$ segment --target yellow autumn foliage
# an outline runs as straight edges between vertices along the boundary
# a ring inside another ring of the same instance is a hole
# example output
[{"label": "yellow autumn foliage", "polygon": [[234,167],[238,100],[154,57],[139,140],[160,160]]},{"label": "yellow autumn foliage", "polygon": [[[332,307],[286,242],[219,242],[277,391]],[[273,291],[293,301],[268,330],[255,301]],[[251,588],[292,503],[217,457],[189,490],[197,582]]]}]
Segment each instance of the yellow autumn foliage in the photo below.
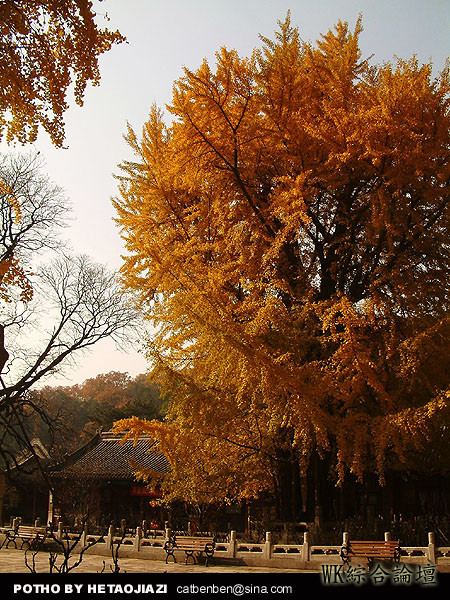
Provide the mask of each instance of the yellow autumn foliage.
[{"label": "yellow autumn foliage", "polygon": [[171,405],[165,425],[134,420],[117,423],[117,431],[149,432],[159,440],[173,467],[165,488],[172,498],[203,498],[207,489],[211,501],[245,497],[276,485],[279,464],[291,461],[305,474],[313,453],[328,458],[340,480],[350,471],[361,478],[366,471],[382,473],[403,461],[445,423],[448,431],[449,377],[449,73],[447,68],[433,80],[431,64],[420,65],[415,57],[375,66],[361,57],[358,40],[363,28],[359,19],[353,31],[342,21],[315,44],[303,42],[287,16],[273,40],[262,38],[263,46],[246,59],[223,47],[218,51],[214,70],[205,60],[196,72],[188,69],[174,85],[169,121],[159,108],[153,107],[140,137],[129,127],[127,138],[136,159],[122,164],[118,196],[113,201],[127,250],[122,269],[123,280],[157,331],[147,343],[153,373],[171,392]]},{"label": "yellow autumn foliage", "polygon": [[39,127],[43,128],[57,147],[62,146],[64,139],[64,125],[63,116],[68,107],[66,96],[72,82],[76,104],[82,105],[85,88],[88,82],[97,85],[100,80],[98,61],[99,56],[110,49],[114,44],[123,42],[124,38],[118,31],[112,32],[107,29],[99,29],[96,23],[92,2],[84,0],[8,0],[0,3],[0,110],[0,140],[6,132],[6,142],[18,141],[22,143],[35,141]]}]

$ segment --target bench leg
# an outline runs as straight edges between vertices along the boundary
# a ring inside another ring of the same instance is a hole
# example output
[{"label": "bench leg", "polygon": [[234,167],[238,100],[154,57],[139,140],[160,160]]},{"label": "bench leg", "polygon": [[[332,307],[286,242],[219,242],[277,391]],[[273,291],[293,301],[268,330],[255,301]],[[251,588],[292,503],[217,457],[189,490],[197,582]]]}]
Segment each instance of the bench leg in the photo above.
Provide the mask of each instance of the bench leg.
[{"label": "bench leg", "polygon": [[175,563],[176,563],[176,559],[174,555],[174,551],[166,550],[167,555],[166,558],[166,564],[168,564],[168,560],[171,555]]},{"label": "bench leg", "polygon": [[349,556],[346,547],[341,548],[340,557],[342,559],[344,572],[345,572],[346,565],[348,569],[349,567]]},{"label": "bench leg", "polygon": [[17,549],[17,545],[15,539],[16,538],[6,538],[8,539],[4,541],[7,541],[6,545],[6,549],[8,549],[11,542],[14,544],[15,549]]},{"label": "bench leg", "polygon": [[188,559],[191,558],[192,558],[193,562],[194,565],[195,563],[194,551],[185,550],[186,558],[185,562],[186,566],[188,563]]},{"label": "bench leg", "polygon": [[29,537],[31,538],[19,538],[22,540],[21,543],[20,549],[23,550],[26,544],[28,547],[28,549],[33,549],[33,548],[38,541],[38,538],[33,538]]},{"label": "bench leg", "polygon": [[215,558],[213,554],[214,553],[208,552],[210,553],[206,553],[205,567],[208,567],[210,557],[211,558],[212,558],[214,562],[214,566],[216,564],[215,562]]}]

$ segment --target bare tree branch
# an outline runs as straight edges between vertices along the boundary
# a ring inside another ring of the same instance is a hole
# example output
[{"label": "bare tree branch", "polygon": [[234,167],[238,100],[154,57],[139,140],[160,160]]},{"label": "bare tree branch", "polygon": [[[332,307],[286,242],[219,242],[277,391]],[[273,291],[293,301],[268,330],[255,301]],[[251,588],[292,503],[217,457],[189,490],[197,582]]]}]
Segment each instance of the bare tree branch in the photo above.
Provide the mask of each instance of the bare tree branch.
[{"label": "bare tree branch", "polygon": [[[61,190],[41,174],[42,163],[34,156],[0,156],[0,181],[4,183],[0,188],[0,265],[13,259],[20,268],[18,280],[19,288],[29,287],[33,292],[33,298],[25,298],[13,288],[17,281],[6,281],[1,277],[8,271],[0,270],[0,339],[0,458],[8,471],[20,467],[21,461],[14,457],[24,450],[32,455],[48,486],[50,485],[32,443],[26,424],[31,415],[37,415],[48,428],[52,430],[53,424],[44,407],[33,400],[30,391],[34,386],[103,339],[111,338],[120,346],[129,342],[138,323],[137,312],[121,288],[116,274],[85,256],[70,256],[58,236],[58,230],[66,221],[67,203]],[[41,254],[49,250],[55,251],[56,258],[31,274],[30,264]]]}]

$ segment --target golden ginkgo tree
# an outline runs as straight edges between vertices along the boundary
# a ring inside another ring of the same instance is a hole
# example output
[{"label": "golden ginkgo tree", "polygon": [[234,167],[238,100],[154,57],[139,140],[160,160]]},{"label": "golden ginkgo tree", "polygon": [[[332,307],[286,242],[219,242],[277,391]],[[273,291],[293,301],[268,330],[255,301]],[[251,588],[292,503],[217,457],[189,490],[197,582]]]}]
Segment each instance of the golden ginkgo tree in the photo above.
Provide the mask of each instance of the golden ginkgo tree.
[{"label": "golden ginkgo tree", "polygon": [[43,128],[57,147],[62,146],[64,139],[64,114],[68,107],[67,92],[72,84],[76,103],[82,105],[87,82],[97,85],[100,80],[98,58],[115,44],[123,42],[125,38],[118,32],[99,28],[95,20],[96,13],[90,0],[5,0],[0,3],[0,140],[6,132],[7,142],[17,140],[22,143],[35,141],[39,127]]},{"label": "golden ginkgo tree", "polygon": [[434,76],[431,64],[421,64],[414,58],[376,65],[362,58],[359,46],[361,19],[352,30],[342,21],[314,44],[303,42],[287,16],[272,40],[262,37],[262,47],[243,59],[235,50],[219,49],[214,69],[206,61],[195,71],[187,69],[174,86],[169,119],[155,106],[139,137],[130,127],[127,138],[136,160],[123,163],[115,206],[127,251],[122,269],[124,284],[131,289],[156,332],[147,347],[154,372],[172,391],[167,424],[131,419],[117,423],[116,429],[134,435],[151,431],[172,463],[172,470],[164,482],[167,498],[227,501],[273,491],[281,517],[295,519],[306,502],[303,481],[340,483],[348,472],[360,478],[368,471],[384,478],[390,469],[404,465],[427,444],[449,433],[449,353],[449,69]]}]

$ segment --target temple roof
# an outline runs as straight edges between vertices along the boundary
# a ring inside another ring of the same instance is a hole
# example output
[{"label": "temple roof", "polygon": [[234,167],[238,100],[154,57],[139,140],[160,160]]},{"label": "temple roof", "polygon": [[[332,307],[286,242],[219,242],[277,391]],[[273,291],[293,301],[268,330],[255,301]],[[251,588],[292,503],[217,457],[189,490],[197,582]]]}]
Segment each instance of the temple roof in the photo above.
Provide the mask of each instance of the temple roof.
[{"label": "temple roof", "polygon": [[133,462],[140,466],[158,473],[167,473],[170,468],[166,457],[160,452],[150,450],[156,443],[148,436],[140,436],[135,444],[133,440],[128,440],[123,444],[123,435],[110,432],[98,432],[89,442],[65,458],[62,463],[51,471],[51,477],[60,478],[106,479],[135,480],[135,469],[132,465]]}]

